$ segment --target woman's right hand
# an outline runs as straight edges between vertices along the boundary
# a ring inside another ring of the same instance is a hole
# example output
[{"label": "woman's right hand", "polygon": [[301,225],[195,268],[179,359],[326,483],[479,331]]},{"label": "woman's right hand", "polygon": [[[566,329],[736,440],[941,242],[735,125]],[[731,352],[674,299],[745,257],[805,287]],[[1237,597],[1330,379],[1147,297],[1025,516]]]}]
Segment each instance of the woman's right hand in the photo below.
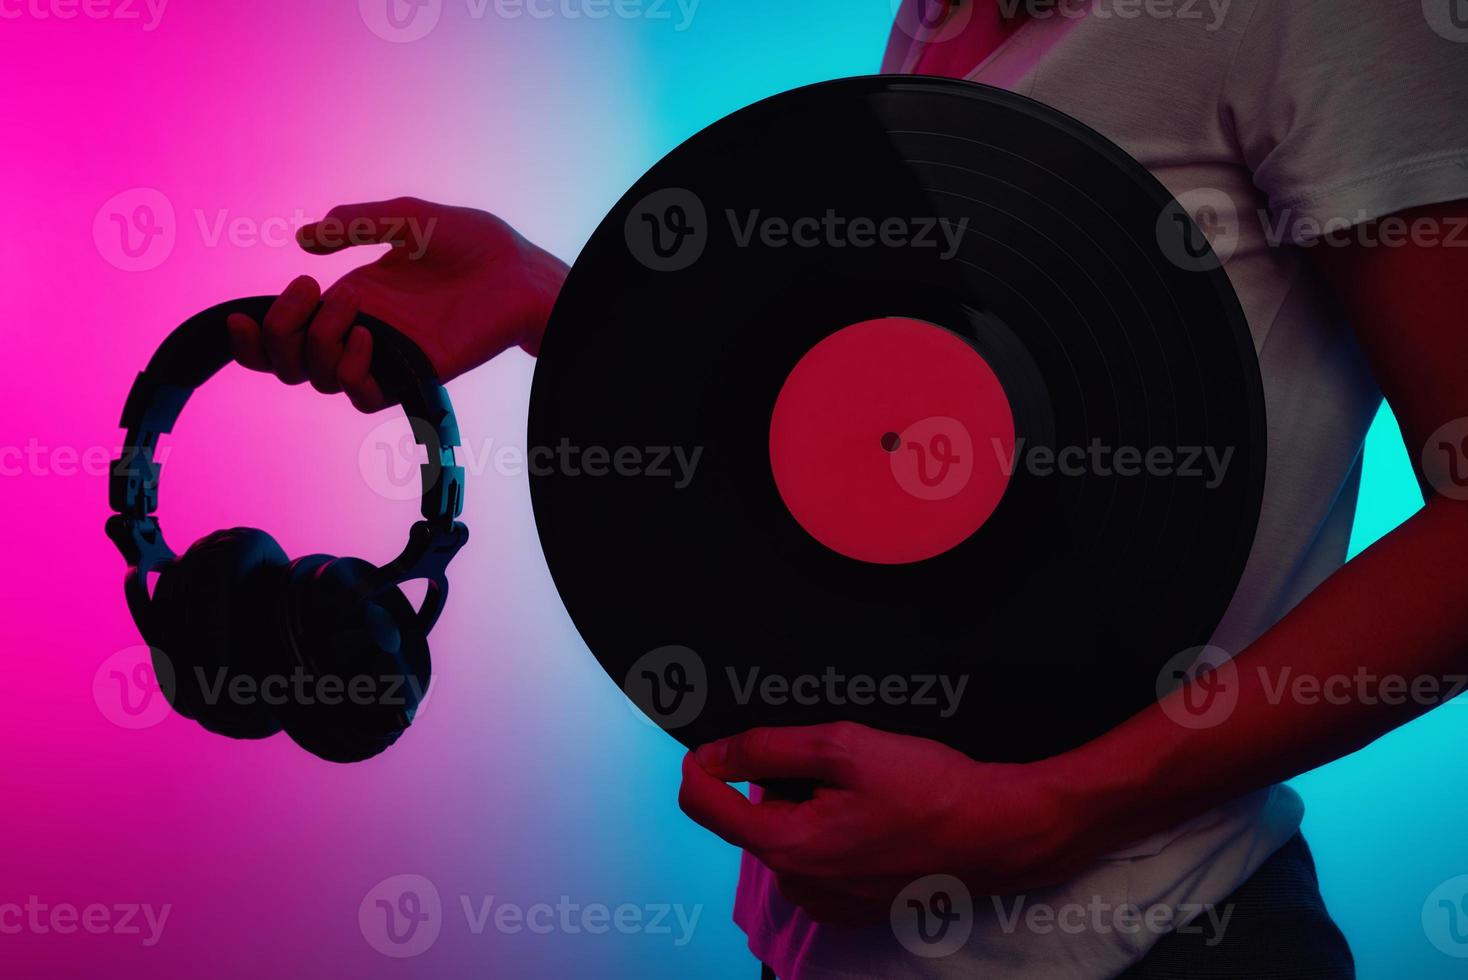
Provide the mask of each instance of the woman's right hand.
[{"label": "woman's right hand", "polygon": [[359,244],[392,244],[392,249],[373,262],[347,273],[323,295],[312,277],[300,276],[288,285],[260,323],[237,313],[227,320],[232,354],[245,367],[274,374],[292,386],[307,381],[324,394],[345,391],[359,411],[373,412],[387,404],[370,372],[372,336],[353,322],[360,311],[374,316],[401,330],[423,349],[444,382],[516,345],[535,355],[568,266],[525,239],[501,219],[481,211],[398,197],[393,201],[338,206],[320,221],[301,227],[296,240],[309,254],[328,255]]}]

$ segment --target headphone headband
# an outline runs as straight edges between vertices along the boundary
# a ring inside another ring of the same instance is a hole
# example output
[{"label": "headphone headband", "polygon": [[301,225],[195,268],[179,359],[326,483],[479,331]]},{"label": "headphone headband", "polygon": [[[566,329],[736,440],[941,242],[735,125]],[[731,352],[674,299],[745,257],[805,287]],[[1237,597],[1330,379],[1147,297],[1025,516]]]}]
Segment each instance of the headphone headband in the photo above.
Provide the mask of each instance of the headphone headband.
[{"label": "headphone headband", "polygon": [[[108,501],[115,514],[108,522],[107,531],[128,562],[127,595],[134,616],[142,623],[147,600],[144,576],[176,555],[167,546],[156,518],[160,469],[153,456],[160,435],[171,431],[190,395],[231,361],[226,320],[233,313],[243,313],[260,323],[277,296],[254,296],[217,304],[189,318],[165,339],[132,385],[119,422],[126,432],[120,457],[111,464]],[[427,450],[427,462],[421,466],[423,521],[413,525],[405,551],[382,569],[381,585],[423,577],[429,579],[429,591],[419,615],[426,633],[441,609],[447,585],[443,569],[467,539],[467,528],[455,520],[463,508],[464,472],[453,455],[460,438],[452,406],[428,358],[409,338],[377,318],[360,313],[355,320],[374,337],[370,371],[390,402],[403,406],[416,442]]]},{"label": "headphone headband", "polygon": [[[255,296],[218,304],[189,318],[165,339],[131,387],[119,424],[127,431],[121,457],[112,464],[108,497],[114,512],[139,519],[157,510],[158,468],[152,457],[159,435],[170,432],[189,397],[231,360],[226,323],[230,314],[242,313],[261,323],[275,296]],[[375,317],[360,313],[355,321],[370,332],[374,341],[370,371],[390,402],[402,406],[409,419],[415,441],[427,449],[427,463],[422,466],[422,514],[429,522],[451,522],[462,511],[463,469],[455,465],[453,450],[460,438],[450,402],[428,358],[409,338]]]}]

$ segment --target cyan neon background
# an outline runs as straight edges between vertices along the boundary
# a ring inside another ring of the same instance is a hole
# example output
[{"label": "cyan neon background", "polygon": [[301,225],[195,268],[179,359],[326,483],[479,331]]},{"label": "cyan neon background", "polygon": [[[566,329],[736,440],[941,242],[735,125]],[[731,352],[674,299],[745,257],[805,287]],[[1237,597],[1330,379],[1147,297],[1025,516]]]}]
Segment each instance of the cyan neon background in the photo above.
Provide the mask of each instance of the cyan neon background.
[{"label": "cyan neon background", "polygon": [[[373,33],[388,0],[265,0],[248,4],[171,0],[155,24],[145,3],[0,2],[0,60],[6,85],[0,191],[4,199],[0,446],[13,448],[1,483],[9,564],[0,623],[9,667],[0,716],[6,760],[0,767],[0,902],[172,906],[159,943],[122,935],[0,934],[0,971],[8,976],[299,977],[751,977],[755,968],[730,920],[737,855],[683,818],[675,805],[681,749],[631,712],[572,630],[539,555],[523,476],[489,459],[496,448],[522,446],[532,360],[514,352],[451,385],[467,445],[480,455],[465,514],[474,538],[454,568],[454,597],[434,637],[437,685],[419,725],[392,753],[352,769],[316,762],[281,737],[260,744],[227,743],[176,717],[147,715],[146,690],[126,688],[113,672],[139,642],[121,601],[121,562],[102,535],[106,490],[95,460],[117,448],[116,418],[129,383],[166,329],[220,298],[276,290],[301,270],[328,282],[366,256],[308,259],[288,244],[249,243],[248,230],[319,215],[335,203],[408,194],[493,210],[568,260],[625,187],[674,144],[730,110],[794,85],[875,70],[892,16],[889,0],[703,0],[688,21],[673,2],[666,18],[617,16],[503,16],[461,0],[428,5],[440,18],[424,38],[397,44]],[[292,555],[317,550],[384,560],[395,552],[415,507],[365,475],[386,437],[344,402],[233,369],[195,398],[172,440],[161,512],[176,549],[214,527],[243,523],[270,529]],[[1464,836],[1463,708],[1450,706],[1343,762],[1299,780],[1329,902],[1354,943],[1363,977],[1460,977],[1463,964],[1432,947],[1420,921],[1424,901],[1439,882],[1468,871]],[[691,942],[676,946],[677,935],[472,932],[459,896],[527,906],[539,902],[702,906]],[[418,958],[397,960],[376,953],[358,926],[358,906],[377,883],[401,873],[427,876],[445,903],[439,939]],[[1370,438],[1359,534],[1362,543],[1390,529],[1419,503],[1394,426],[1385,416]],[[162,196],[174,210],[172,251],[146,271],[120,270],[107,207],[131,215],[140,187]],[[213,239],[221,217],[240,233]]]}]

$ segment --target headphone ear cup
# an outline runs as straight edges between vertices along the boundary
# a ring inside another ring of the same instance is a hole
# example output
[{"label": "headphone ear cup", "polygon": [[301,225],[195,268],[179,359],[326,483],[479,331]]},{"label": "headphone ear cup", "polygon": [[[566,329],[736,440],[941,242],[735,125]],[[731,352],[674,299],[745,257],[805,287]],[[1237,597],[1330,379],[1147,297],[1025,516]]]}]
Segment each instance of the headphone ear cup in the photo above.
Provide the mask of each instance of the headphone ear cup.
[{"label": "headphone ear cup", "polygon": [[257,529],[241,527],[215,531],[196,542],[180,557],[162,568],[155,587],[149,620],[153,643],[168,659],[173,681],[164,691],[175,710],[214,733],[233,738],[254,739],[267,737],[281,731],[281,723],[261,689],[266,678],[280,671],[282,663],[279,639],[269,626],[289,559],[270,535]]},{"label": "headphone ear cup", "polygon": [[428,645],[409,599],[395,586],[377,590],[378,568],[360,559],[314,556],[293,562],[287,577],[286,626],[305,671],[307,700],[291,704],[283,713],[285,731],[300,747],[330,762],[357,762],[377,755],[393,744],[411,724],[432,677]]}]

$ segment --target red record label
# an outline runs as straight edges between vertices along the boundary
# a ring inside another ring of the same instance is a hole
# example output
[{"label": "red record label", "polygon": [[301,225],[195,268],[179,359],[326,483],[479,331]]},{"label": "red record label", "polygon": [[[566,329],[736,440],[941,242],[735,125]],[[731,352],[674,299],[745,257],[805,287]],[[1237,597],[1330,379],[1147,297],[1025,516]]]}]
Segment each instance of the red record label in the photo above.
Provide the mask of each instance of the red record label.
[{"label": "red record label", "polygon": [[874,564],[908,564],[938,556],[965,541],[993,515],[1008,485],[1015,453],[1015,423],[1009,402],[995,372],[973,346],[953,332],[924,321],[891,316],[854,324],[824,338],[800,359],[783,384],[772,413],[769,446],[774,479],[785,506],[809,535],[838,554]]}]

